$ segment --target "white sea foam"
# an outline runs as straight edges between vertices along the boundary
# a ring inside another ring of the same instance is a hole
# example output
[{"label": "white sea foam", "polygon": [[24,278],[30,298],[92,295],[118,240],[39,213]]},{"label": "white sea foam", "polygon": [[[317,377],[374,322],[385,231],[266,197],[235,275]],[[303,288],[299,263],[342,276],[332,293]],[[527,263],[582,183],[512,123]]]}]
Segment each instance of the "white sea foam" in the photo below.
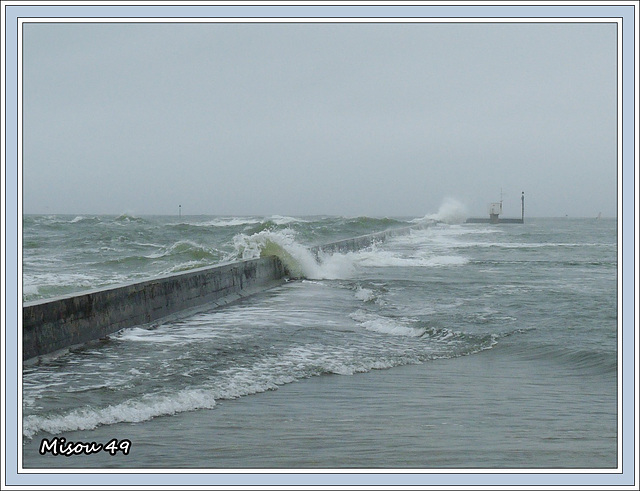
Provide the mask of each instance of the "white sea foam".
[{"label": "white sea foam", "polygon": [[150,394],[137,399],[132,399],[102,408],[80,408],[63,415],[40,416],[30,415],[25,417],[23,423],[23,433],[25,437],[32,438],[37,432],[44,431],[53,434],[59,434],[63,432],[94,429],[99,426],[127,422],[140,422],[149,420],[155,417],[203,408],[211,408],[215,406],[215,401],[211,396],[210,391],[198,389],[189,389],[170,394]]},{"label": "white sea foam", "polygon": [[601,244],[590,244],[568,243],[516,243],[494,242],[486,242],[470,241],[464,242],[460,241],[455,247],[468,247],[504,249],[531,249],[550,248],[554,249],[563,247],[566,248],[583,248],[591,246],[596,246],[601,247]]},{"label": "white sea foam", "polygon": [[189,225],[198,226],[228,227],[232,227],[246,225],[251,225],[261,223],[261,219],[250,217],[222,217],[203,223],[194,223]]},{"label": "white sea foam", "polygon": [[286,225],[292,223],[305,223],[308,221],[299,218],[276,215],[269,217],[216,217],[215,219],[201,223],[190,223],[188,225],[204,227],[236,227],[246,225],[254,225],[267,222],[271,222],[277,225]]},{"label": "white sea foam", "polygon": [[290,229],[275,231],[267,230],[248,236],[244,234],[235,235],[234,242],[236,253],[241,255],[242,259],[247,259],[275,255],[279,257],[292,276],[313,279],[339,279],[349,277],[353,272],[353,263],[348,254],[329,254],[319,253],[318,258],[305,246],[296,241],[295,232]]},{"label": "white sea foam", "polygon": [[426,215],[422,218],[413,220],[415,222],[419,222],[427,220],[435,220],[449,224],[457,224],[462,223],[466,220],[467,214],[466,207],[456,199],[450,197],[446,197],[436,213]]},{"label": "white sea foam", "polygon": [[354,261],[357,265],[369,267],[434,267],[455,266],[467,264],[470,260],[466,257],[453,255],[429,255],[430,251],[424,251],[417,250],[411,256],[394,251],[381,250],[373,248],[354,253]]},{"label": "white sea foam", "polygon": [[[196,315],[189,319],[188,327],[184,327],[171,323],[160,325],[150,329],[139,327],[126,328],[111,336],[113,339],[128,342],[175,345],[183,345],[201,342],[208,339],[218,339],[233,340],[247,337],[247,333],[233,332],[227,328],[216,324],[216,320],[209,312],[201,315]],[[221,317],[233,317],[233,311],[222,311],[212,314]],[[237,317],[242,320],[241,316]]]},{"label": "white sea foam", "polygon": [[312,273],[315,276],[311,276],[312,278],[321,279],[343,279],[351,277],[355,273],[356,267],[356,255],[353,253],[345,253],[347,254],[338,253],[328,254],[321,251],[318,256],[319,262]]},{"label": "white sea foam", "polygon": [[[55,413],[27,415],[24,419],[23,432],[25,437],[30,438],[40,432],[56,434],[72,431],[93,429],[99,426],[128,422],[142,422],[158,417],[215,406],[216,401],[235,398],[275,389],[282,385],[325,373],[348,375],[410,363],[420,363],[430,347],[421,345],[418,352],[405,345],[395,348],[393,344],[380,351],[378,343],[356,342],[340,346],[314,342],[295,345],[278,353],[266,353],[251,359],[249,363],[236,363],[203,376],[199,367],[180,367],[180,374],[193,382],[195,386],[173,392],[163,391],[137,395],[130,393],[126,399],[104,406],[96,406],[94,402],[84,407]],[[197,314],[183,329],[172,323],[152,331],[136,328],[126,330],[113,337],[123,341],[180,344],[184,338],[201,344],[206,332],[224,330],[224,324],[237,325],[233,319],[238,315],[240,320],[248,313],[243,309]],[[413,320],[405,317],[391,318],[362,310],[350,314],[352,319],[365,329],[375,332],[398,337],[394,343],[401,341],[402,337],[415,338],[424,334],[424,329],[411,327]],[[143,364],[128,369],[125,373],[126,377],[153,377],[150,366]],[[226,322],[218,322],[211,325],[212,316],[226,317]],[[162,366],[163,370],[178,360],[174,358]],[[39,388],[30,386],[29,393],[37,393]],[[361,295],[368,295],[366,287],[360,289]],[[46,383],[40,390],[48,389],[51,383]],[[427,356],[448,356],[443,354],[434,353]],[[244,330],[242,335],[251,335]],[[267,312],[277,312],[270,308]]]},{"label": "white sea foam", "polygon": [[398,336],[403,336],[418,337],[424,334],[425,330],[421,328],[414,328],[408,325],[409,321],[407,318],[397,319],[387,317],[369,312],[360,309],[350,315],[351,318],[368,330],[380,333]]},{"label": "white sea foam", "polygon": [[51,287],[57,288],[70,286],[75,287],[90,288],[99,285],[101,280],[97,277],[92,275],[78,272],[69,272],[63,273],[49,272],[34,274],[23,274],[23,283],[31,289],[35,288],[40,289]]},{"label": "white sea foam", "polygon": [[445,256],[437,256],[430,258],[426,259],[423,264],[424,266],[439,267],[464,265],[470,262],[468,258],[460,256],[447,255]]},{"label": "white sea foam", "polygon": [[292,223],[307,223],[307,220],[306,220],[299,218],[284,216],[276,215],[274,215],[269,218],[269,220],[277,224],[278,225],[284,225]]},{"label": "white sea foam", "polygon": [[[255,361],[249,366],[235,366],[217,373],[214,384],[209,381],[204,381],[202,386],[169,393],[152,393],[130,399],[104,407],[85,407],[69,411],[63,414],[35,415],[27,415],[23,421],[23,434],[27,439],[42,431],[54,434],[72,431],[93,429],[99,426],[127,422],[142,422],[158,417],[205,408],[213,408],[218,400],[235,398],[276,389],[282,385],[323,373],[332,373],[346,375],[382,368],[388,368],[404,361],[394,360],[363,358],[355,347],[338,347],[329,353],[323,345],[308,344],[293,347],[280,354],[268,356]],[[416,361],[409,356],[405,362]]]},{"label": "white sea foam", "polygon": [[114,219],[114,222],[118,223],[127,222],[138,222],[143,221],[142,219],[130,213],[125,212]]},{"label": "white sea foam", "polygon": [[25,284],[27,283],[23,284],[23,296],[27,298],[30,298],[38,295],[39,291],[39,289],[38,285],[32,284]]},{"label": "white sea foam", "polygon": [[365,288],[359,286],[356,290],[355,297],[360,300],[364,302],[370,302],[376,299],[376,295],[374,294],[373,290]]},{"label": "white sea foam", "polygon": [[245,259],[276,255],[281,259],[292,276],[313,279],[344,279],[352,277],[362,267],[440,267],[464,265],[468,263],[468,258],[448,253],[441,254],[429,247],[433,242],[433,238],[426,238],[425,234],[393,238],[389,241],[404,241],[411,250],[407,252],[386,250],[383,246],[374,245],[361,250],[343,253],[328,253],[321,250],[316,257],[307,247],[297,242],[295,232],[289,229],[275,231],[265,230],[252,235],[238,234],[234,238],[235,255]]}]

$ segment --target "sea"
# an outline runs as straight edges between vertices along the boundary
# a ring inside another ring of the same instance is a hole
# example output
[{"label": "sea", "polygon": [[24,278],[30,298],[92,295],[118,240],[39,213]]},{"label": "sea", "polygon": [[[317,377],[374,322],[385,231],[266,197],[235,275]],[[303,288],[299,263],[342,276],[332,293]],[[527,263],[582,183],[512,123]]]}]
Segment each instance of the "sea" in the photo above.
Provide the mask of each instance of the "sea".
[{"label": "sea", "polygon": [[[277,287],[219,308],[202,309],[170,320],[124,329],[104,339],[23,364],[22,373],[22,465],[32,469],[493,469],[614,469],[618,464],[618,223],[616,218],[527,218],[524,224],[467,224],[455,209],[421,217],[243,216],[24,215],[22,243],[22,296],[26,303],[275,253],[295,262],[301,274]],[[315,256],[308,251],[312,246],[410,225],[416,228],[360,250]],[[71,455],[55,455],[53,444],[93,442],[102,450]]]}]

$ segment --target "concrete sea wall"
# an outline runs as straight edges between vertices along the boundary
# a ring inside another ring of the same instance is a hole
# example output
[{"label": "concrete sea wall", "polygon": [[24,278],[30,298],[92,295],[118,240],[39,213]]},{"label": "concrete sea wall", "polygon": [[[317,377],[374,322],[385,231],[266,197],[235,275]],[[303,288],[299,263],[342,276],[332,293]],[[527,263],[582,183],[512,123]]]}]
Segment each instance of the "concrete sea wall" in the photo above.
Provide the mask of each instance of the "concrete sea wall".
[{"label": "concrete sea wall", "polygon": [[310,249],[316,256],[321,252],[328,253],[343,252],[347,252],[365,248],[377,242],[383,242],[388,238],[393,236],[409,234],[413,230],[427,227],[433,223],[427,222],[426,224],[392,229],[376,233],[360,236],[322,245],[311,247]]},{"label": "concrete sea wall", "polygon": [[[23,304],[23,361],[102,338],[124,328],[148,324],[154,321],[183,311],[200,307],[214,308],[281,284],[289,273],[276,255],[218,266],[196,269],[183,273],[153,279],[146,281]],[[311,251],[317,256],[321,253],[348,252],[366,247],[395,235],[406,234],[416,228],[423,228],[428,225],[398,228],[312,247]]]},{"label": "concrete sea wall", "polygon": [[178,274],[127,285],[46,300],[23,303],[23,361],[65,348],[102,338],[123,328],[146,324],[178,312],[206,304],[213,307],[225,304],[256,292],[281,284],[285,275],[284,267],[277,257],[273,256],[214,267],[201,268]]}]

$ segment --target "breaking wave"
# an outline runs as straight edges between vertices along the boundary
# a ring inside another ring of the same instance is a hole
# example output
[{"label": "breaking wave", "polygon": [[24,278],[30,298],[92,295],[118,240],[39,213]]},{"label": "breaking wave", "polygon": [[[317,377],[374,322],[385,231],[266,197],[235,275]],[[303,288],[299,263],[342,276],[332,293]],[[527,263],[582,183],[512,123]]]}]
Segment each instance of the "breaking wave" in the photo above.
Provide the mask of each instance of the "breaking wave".
[{"label": "breaking wave", "polygon": [[[434,335],[422,341],[427,329],[414,329],[407,324],[410,320],[400,319],[397,324],[364,312],[355,312],[352,318],[375,335],[387,336],[408,339],[405,344],[381,350],[376,343],[355,341],[351,344],[341,346],[310,342],[292,346],[279,353],[256,354],[246,363],[240,363],[218,371],[214,377],[189,378],[193,385],[171,393],[164,390],[132,396],[120,402],[104,406],[90,406],[53,413],[25,416],[23,420],[23,434],[28,440],[41,432],[53,434],[82,430],[90,430],[100,426],[125,422],[136,423],[189,411],[213,408],[218,400],[228,400],[276,389],[283,385],[324,374],[350,375],[403,365],[421,363],[432,359],[455,357],[493,347],[493,341],[489,338],[470,344],[461,351],[455,345],[461,341],[461,334]],[[124,342],[139,342],[139,332],[118,337]],[[149,375],[143,371],[129,371],[133,377],[145,378]],[[115,390],[102,386],[92,390],[102,391]],[[164,341],[175,342],[172,336]],[[431,341],[436,343],[429,347]],[[129,381],[129,386],[135,382]]]},{"label": "breaking wave", "polygon": [[468,215],[465,205],[453,198],[445,198],[445,199],[436,213],[432,214],[426,214],[423,218],[414,220],[415,221],[434,220],[448,224],[459,224],[464,223]]},{"label": "breaking wave", "polygon": [[347,255],[336,254],[315,256],[307,246],[297,242],[295,232],[289,229],[279,231],[265,230],[252,235],[240,234],[234,237],[234,244],[236,252],[240,259],[250,259],[274,255],[280,258],[290,276],[298,278],[321,279],[340,279],[348,277],[353,271],[353,263]]},{"label": "breaking wave", "polygon": [[419,247],[409,252],[388,251],[383,245],[374,243],[370,246],[355,251],[330,253],[322,251],[315,253],[308,247],[297,240],[298,234],[289,228],[282,230],[264,230],[251,235],[239,234],[234,237],[234,258],[239,259],[250,259],[275,255],[282,261],[290,276],[297,278],[320,279],[346,279],[352,277],[362,267],[445,267],[466,265],[469,261],[468,257],[435,252],[424,247],[423,236],[413,239],[409,236],[397,240],[403,240]]}]

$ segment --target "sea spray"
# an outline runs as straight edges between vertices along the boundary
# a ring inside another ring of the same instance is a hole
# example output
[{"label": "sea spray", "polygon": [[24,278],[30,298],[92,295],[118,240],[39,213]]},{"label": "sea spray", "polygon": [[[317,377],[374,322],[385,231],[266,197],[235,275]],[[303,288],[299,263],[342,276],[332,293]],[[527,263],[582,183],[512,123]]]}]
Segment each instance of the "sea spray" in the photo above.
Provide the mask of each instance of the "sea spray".
[{"label": "sea spray", "polygon": [[450,197],[446,197],[440,206],[437,213],[433,214],[428,214],[420,219],[414,220],[414,222],[420,222],[426,220],[434,220],[448,224],[458,224],[462,223],[466,220],[467,214],[466,207],[456,199]]},{"label": "sea spray", "polygon": [[[295,278],[320,279],[345,279],[353,277],[362,267],[386,268],[391,267],[437,267],[460,266],[468,263],[468,258],[456,255],[440,254],[427,231],[418,231],[414,234],[390,239],[407,245],[408,250],[402,252],[388,250],[376,243],[357,251],[341,252],[328,252],[321,250],[314,252],[297,240],[297,232],[290,229],[282,230],[264,230],[250,235],[239,234],[234,237],[234,259],[250,259],[275,255],[282,261],[290,277]],[[415,252],[415,247],[425,250]]]},{"label": "sea spray", "polygon": [[242,259],[250,259],[275,255],[282,261],[290,276],[296,278],[323,279],[339,279],[348,277],[354,271],[354,262],[351,254],[329,254],[320,252],[317,257],[305,246],[296,240],[296,234],[292,229],[277,230],[264,230],[252,235],[239,234],[234,237],[234,244],[237,255]]}]

